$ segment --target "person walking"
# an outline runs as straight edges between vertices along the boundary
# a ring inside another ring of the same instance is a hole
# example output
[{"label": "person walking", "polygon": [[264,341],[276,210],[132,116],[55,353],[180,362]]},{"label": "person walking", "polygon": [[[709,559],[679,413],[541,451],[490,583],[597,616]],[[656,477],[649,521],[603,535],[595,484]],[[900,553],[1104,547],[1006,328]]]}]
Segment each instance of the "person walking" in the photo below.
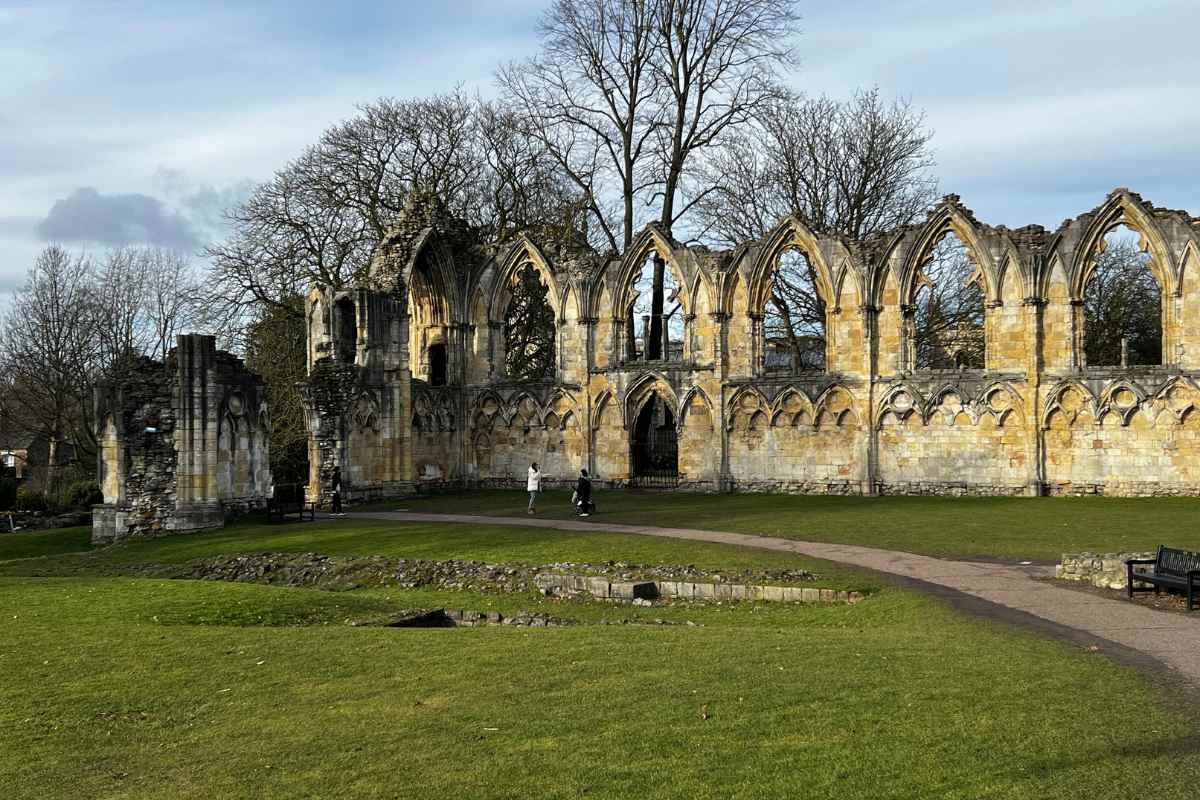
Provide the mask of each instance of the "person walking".
[{"label": "person walking", "polygon": [[540,487],[541,474],[537,462],[533,462],[528,470],[527,487],[529,498],[527,513],[531,515],[536,513],[536,502]]},{"label": "person walking", "polygon": [[591,503],[591,483],[586,469],[581,469],[580,474],[575,487],[575,492],[577,499],[577,505],[580,517],[588,517],[595,506]]},{"label": "person walking", "polygon": [[343,516],[341,492],[342,486],[340,467],[335,467],[331,477],[332,501],[332,512],[334,516]]}]

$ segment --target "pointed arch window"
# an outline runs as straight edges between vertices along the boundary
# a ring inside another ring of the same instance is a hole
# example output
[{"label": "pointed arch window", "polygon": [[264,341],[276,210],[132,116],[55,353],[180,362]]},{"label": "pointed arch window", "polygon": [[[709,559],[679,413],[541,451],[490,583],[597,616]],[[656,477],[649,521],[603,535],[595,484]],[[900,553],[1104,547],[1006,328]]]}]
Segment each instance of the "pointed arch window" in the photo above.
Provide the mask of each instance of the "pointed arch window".
[{"label": "pointed arch window", "polygon": [[776,260],[771,276],[771,284],[763,312],[763,362],[767,371],[823,371],[826,367],[826,304],[818,289],[815,268],[805,252],[798,247],[789,247],[781,252]]},{"label": "pointed arch window", "polygon": [[510,299],[506,308],[504,325],[505,345],[505,369],[509,378],[518,381],[543,381],[553,377],[555,357],[556,317],[548,299],[548,288],[537,268],[531,262],[527,262],[515,271],[509,286]]},{"label": "pointed arch window", "polygon": [[1163,362],[1162,329],[1162,290],[1151,266],[1152,259],[1144,238],[1131,228],[1122,224],[1116,226],[1101,239],[1091,260],[1083,294],[1084,362],[1087,366],[1116,366],[1159,365]]},{"label": "pointed arch window", "polygon": [[627,314],[627,350],[631,360],[660,361],[682,360],[685,329],[684,313],[679,282],[672,266],[656,252],[652,251],[643,260],[640,270],[633,280],[631,292],[631,301]]},{"label": "pointed arch window", "polygon": [[986,363],[985,340],[985,300],[982,276],[967,247],[953,231],[947,231],[931,249],[918,277],[913,295],[912,342],[913,366],[917,369],[983,369]]}]

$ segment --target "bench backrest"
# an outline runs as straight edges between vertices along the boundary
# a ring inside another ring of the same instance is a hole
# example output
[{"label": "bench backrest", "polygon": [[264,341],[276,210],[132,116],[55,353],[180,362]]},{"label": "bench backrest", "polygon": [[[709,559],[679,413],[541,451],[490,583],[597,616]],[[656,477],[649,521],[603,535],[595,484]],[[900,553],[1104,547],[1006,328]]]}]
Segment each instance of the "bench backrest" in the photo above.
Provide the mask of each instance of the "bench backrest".
[{"label": "bench backrest", "polygon": [[1156,573],[1184,578],[1189,571],[1200,570],[1200,553],[1175,549],[1160,545],[1157,552],[1155,568]]},{"label": "bench backrest", "polygon": [[304,487],[298,484],[282,484],[274,486],[272,498],[276,505],[293,505],[304,501]]}]

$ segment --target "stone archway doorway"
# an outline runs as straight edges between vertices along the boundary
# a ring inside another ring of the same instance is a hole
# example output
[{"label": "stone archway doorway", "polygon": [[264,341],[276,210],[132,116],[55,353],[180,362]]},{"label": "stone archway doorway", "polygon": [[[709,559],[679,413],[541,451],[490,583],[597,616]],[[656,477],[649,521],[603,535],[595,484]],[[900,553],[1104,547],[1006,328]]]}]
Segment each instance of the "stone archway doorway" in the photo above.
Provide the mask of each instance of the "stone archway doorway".
[{"label": "stone archway doorway", "polygon": [[642,407],[633,426],[632,447],[632,486],[644,488],[674,488],[678,483],[678,445],[675,418],[670,408],[656,392],[647,401]]}]

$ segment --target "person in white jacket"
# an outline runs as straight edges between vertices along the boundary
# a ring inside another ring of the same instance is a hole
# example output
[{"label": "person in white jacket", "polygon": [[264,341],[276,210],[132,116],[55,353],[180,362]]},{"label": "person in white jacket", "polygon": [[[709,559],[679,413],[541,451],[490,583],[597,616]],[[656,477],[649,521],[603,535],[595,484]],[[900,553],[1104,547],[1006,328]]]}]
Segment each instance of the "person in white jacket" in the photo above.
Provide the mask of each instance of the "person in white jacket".
[{"label": "person in white jacket", "polygon": [[527,484],[527,490],[529,494],[529,500],[527,513],[533,515],[536,511],[536,502],[537,496],[540,490],[540,482],[541,476],[538,465],[535,461],[531,465],[528,471]]}]

